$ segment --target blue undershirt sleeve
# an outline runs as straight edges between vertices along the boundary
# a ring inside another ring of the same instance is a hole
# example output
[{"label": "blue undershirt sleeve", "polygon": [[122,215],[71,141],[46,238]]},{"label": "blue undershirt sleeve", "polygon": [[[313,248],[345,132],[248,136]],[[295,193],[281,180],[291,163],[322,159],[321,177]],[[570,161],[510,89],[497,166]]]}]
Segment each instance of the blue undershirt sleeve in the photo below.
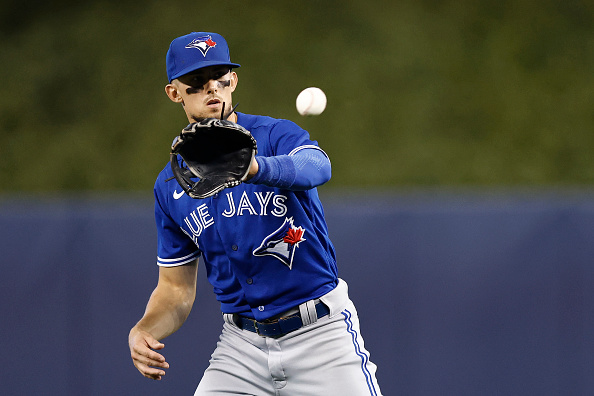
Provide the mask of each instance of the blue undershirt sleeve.
[{"label": "blue undershirt sleeve", "polygon": [[318,149],[311,148],[307,148],[298,151],[292,155],[284,155],[269,157],[256,157],[259,167],[259,171],[253,178],[245,182],[251,184],[260,184],[272,187],[276,187],[296,191],[301,191],[310,189],[326,183],[331,178],[331,166],[330,161],[324,152]]}]

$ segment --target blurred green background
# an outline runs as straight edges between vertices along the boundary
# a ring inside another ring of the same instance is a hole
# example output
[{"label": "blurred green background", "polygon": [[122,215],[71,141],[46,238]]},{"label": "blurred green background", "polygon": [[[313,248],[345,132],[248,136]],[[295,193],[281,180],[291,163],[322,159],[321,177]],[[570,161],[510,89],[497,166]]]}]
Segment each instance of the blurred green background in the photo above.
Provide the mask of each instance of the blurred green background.
[{"label": "blurred green background", "polygon": [[[334,187],[493,186],[593,186],[594,177],[594,2],[568,0],[394,1],[243,1],[209,2],[179,0],[135,2],[130,0],[85,2],[61,0],[42,5],[12,0],[1,2],[0,192],[103,191],[150,191],[157,174],[167,162],[170,142],[187,121],[181,108],[166,98],[165,54],[172,38],[194,31],[215,31],[224,35],[230,44],[232,61],[242,64],[234,100],[242,112],[290,119],[302,125],[332,158]],[[307,86],[321,87],[329,97],[326,111],[319,117],[300,117],[295,109],[295,97]]]}]

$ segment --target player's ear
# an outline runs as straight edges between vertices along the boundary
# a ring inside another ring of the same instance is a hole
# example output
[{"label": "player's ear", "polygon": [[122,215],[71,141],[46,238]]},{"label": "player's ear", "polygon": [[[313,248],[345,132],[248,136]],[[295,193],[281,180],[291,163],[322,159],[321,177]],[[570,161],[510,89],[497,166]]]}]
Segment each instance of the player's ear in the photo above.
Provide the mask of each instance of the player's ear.
[{"label": "player's ear", "polygon": [[180,94],[179,89],[177,85],[174,80],[172,83],[166,85],[165,87],[165,91],[167,95],[170,99],[172,101],[175,103],[183,103],[183,99]]},{"label": "player's ear", "polygon": [[238,82],[238,75],[233,71],[231,71],[231,80],[230,78],[231,83],[230,88],[231,88],[231,92],[234,92],[237,86]]}]

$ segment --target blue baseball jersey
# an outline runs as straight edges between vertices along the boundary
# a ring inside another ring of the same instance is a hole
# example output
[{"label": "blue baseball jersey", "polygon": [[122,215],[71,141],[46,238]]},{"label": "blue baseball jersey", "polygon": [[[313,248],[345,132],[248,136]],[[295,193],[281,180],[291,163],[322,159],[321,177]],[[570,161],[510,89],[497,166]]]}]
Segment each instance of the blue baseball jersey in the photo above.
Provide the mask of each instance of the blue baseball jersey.
[{"label": "blue baseball jersey", "polygon": [[[260,320],[272,317],[311,299],[317,298],[334,289],[338,283],[335,250],[330,240],[322,206],[316,188],[304,191],[295,191],[245,183],[224,190],[212,197],[201,199],[193,199],[186,195],[173,177],[172,169],[168,164],[160,173],[155,184],[155,215],[158,234],[157,262],[159,266],[174,266],[187,264],[200,257],[206,268],[206,273],[224,313],[237,313]],[[317,142],[311,140],[307,132],[291,121],[239,113],[237,122],[251,132],[258,144],[258,156],[292,155],[304,148],[319,148]]]}]

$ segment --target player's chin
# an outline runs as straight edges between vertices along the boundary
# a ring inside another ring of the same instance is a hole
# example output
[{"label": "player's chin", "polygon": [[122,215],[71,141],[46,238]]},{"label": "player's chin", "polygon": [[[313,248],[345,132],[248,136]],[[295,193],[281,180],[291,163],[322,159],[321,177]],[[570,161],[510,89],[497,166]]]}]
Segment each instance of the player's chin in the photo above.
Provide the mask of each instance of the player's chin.
[{"label": "player's chin", "polygon": [[211,118],[220,118],[221,116],[221,110],[220,108],[217,110],[213,110],[201,112],[200,114],[193,115],[192,118],[195,122],[199,122],[206,119]]}]

